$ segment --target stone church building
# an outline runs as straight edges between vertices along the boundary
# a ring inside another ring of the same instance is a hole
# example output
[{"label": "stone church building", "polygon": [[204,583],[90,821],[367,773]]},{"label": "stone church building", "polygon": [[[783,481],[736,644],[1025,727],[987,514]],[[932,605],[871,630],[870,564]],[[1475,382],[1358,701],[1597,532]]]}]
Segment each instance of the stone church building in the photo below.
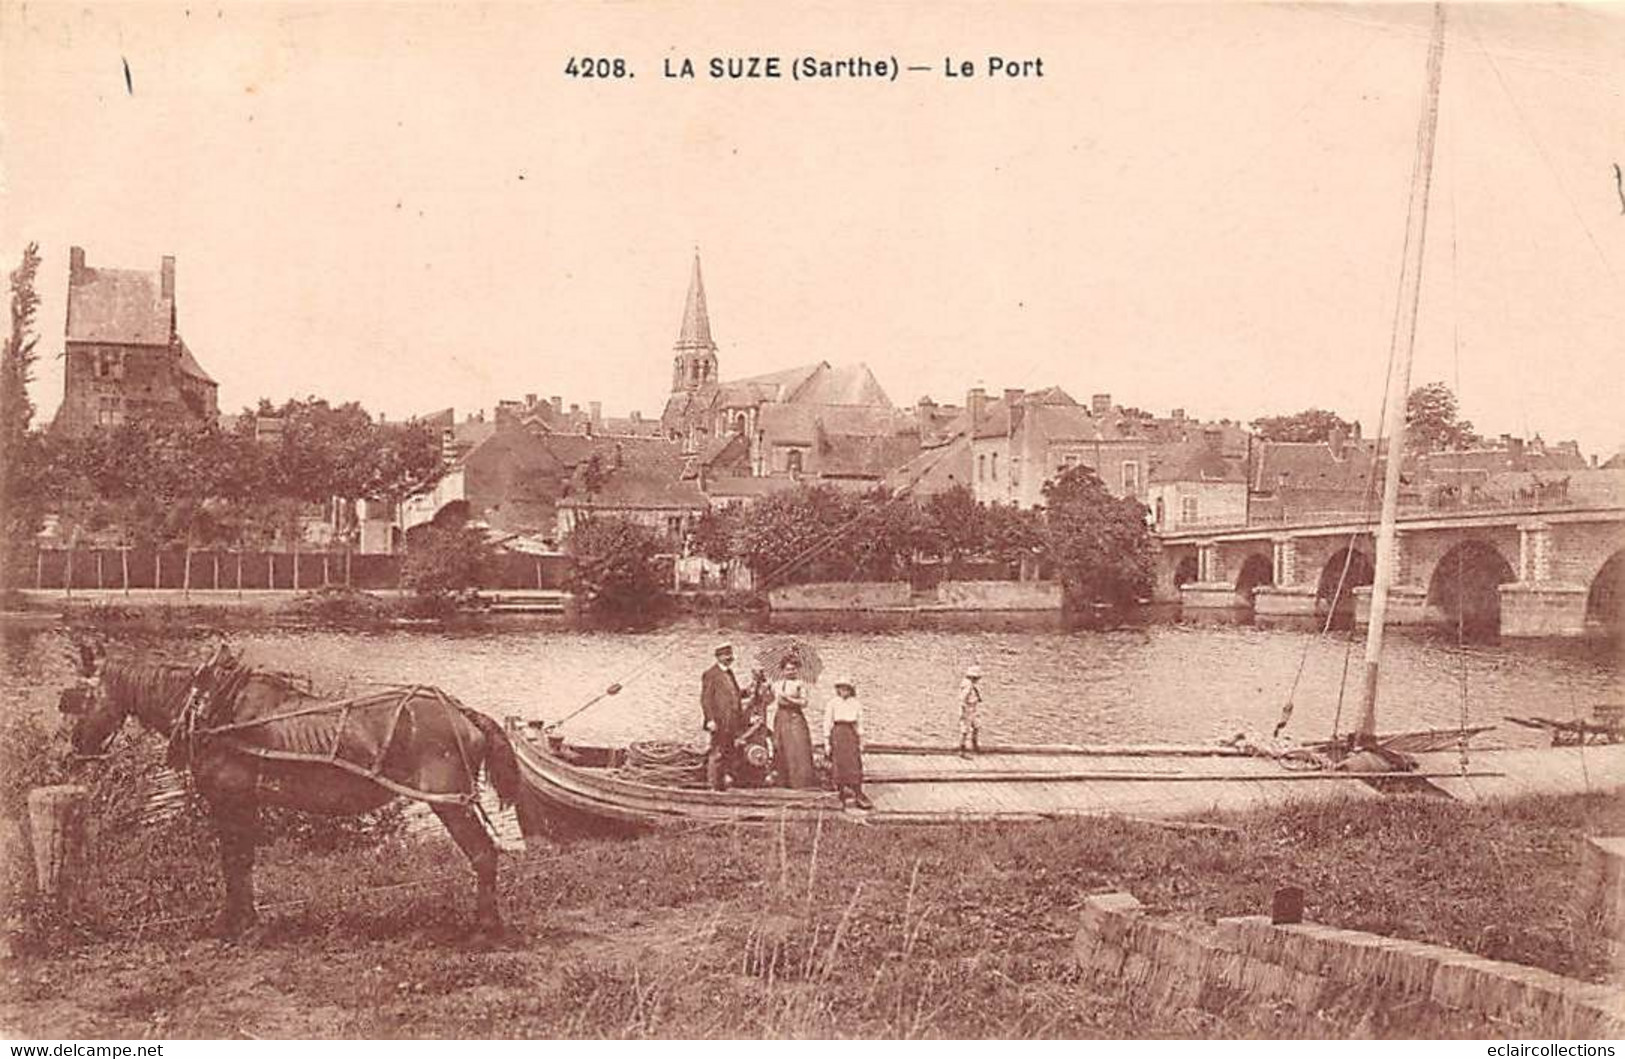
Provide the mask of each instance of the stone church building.
[{"label": "stone church building", "polygon": [[681,327],[673,352],[671,391],[661,421],[667,437],[680,444],[694,469],[718,477],[803,477],[840,481],[877,481],[891,468],[910,459],[920,448],[919,426],[911,412],[897,409],[868,368],[863,363],[836,367],[825,361],[732,381],[720,378],[717,346],[712,336],[699,258],[695,256]]}]

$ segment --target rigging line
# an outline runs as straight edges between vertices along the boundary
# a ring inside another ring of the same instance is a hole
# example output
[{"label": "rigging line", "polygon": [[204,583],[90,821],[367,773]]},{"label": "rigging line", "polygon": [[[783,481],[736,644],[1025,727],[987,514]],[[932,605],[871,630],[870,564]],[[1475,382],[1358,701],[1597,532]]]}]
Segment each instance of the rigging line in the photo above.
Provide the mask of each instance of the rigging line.
[{"label": "rigging line", "polygon": [[1513,94],[1500,67],[1484,44],[1473,21],[1463,9],[1463,20],[1468,26],[1480,53],[1486,60],[1518,118],[1520,125],[1546,167],[1582,229],[1588,241],[1611,279],[1618,285],[1619,278],[1542,144],[1535,135],[1528,118],[1521,104]]}]

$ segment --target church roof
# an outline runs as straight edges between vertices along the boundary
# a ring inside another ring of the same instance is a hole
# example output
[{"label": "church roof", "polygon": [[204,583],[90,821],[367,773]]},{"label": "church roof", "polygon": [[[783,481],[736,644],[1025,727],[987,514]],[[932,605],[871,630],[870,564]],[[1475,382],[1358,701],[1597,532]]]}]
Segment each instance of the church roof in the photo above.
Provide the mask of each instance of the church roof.
[{"label": "church roof", "polygon": [[763,405],[757,427],[768,444],[793,444],[812,445],[819,441],[820,436],[889,437],[899,434],[913,426],[911,420],[893,408],[849,405],[818,405],[793,403]]},{"label": "church roof", "polygon": [[699,256],[695,254],[681,328],[676,348],[680,350],[715,349],[715,344],[712,338]]},{"label": "church roof", "polygon": [[136,270],[82,267],[71,274],[68,295],[66,341],[135,345],[167,346],[171,340],[174,298],[162,296],[161,273]]},{"label": "church roof", "polygon": [[821,362],[810,376],[788,399],[798,404],[842,405],[892,408],[892,403],[868,367],[862,363],[833,367],[826,362]]}]

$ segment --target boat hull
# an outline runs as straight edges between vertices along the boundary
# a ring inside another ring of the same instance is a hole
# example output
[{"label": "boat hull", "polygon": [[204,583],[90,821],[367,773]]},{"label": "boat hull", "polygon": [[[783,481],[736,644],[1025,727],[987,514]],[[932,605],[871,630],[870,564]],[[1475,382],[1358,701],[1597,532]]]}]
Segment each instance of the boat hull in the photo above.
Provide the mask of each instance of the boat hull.
[{"label": "boat hull", "polygon": [[867,790],[876,807],[869,813],[847,813],[832,792],[739,788],[723,792],[658,786],[617,775],[614,752],[585,750],[570,761],[561,745],[525,723],[511,719],[508,725],[526,788],[519,811],[526,836],[623,835],[674,827],[811,821],[827,815],[876,824],[927,824],[1033,820],[1098,814],[1164,820],[1301,803],[1418,793],[1473,801],[1525,794],[1615,790],[1625,788],[1625,747],[1472,751],[1465,770],[1456,751],[1418,754],[1416,771],[1400,773],[1333,771],[1293,768],[1278,760],[1218,747],[994,747],[967,760],[945,747],[869,746],[866,751]]}]

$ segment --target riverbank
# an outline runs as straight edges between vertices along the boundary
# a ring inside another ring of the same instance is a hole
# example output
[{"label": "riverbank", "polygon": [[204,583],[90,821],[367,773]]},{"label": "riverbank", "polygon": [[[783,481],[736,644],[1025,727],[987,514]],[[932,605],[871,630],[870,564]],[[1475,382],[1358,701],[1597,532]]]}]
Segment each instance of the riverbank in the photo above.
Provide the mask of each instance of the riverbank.
[{"label": "riverbank", "polygon": [[820,825],[701,830],[629,841],[581,841],[503,858],[502,900],[515,937],[498,947],[476,947],[462,936],[472,907],[472,879],[449,840],[393,838],[361,850],[316,853],[283,839],[262,853],[259,888],[266,933],[252,946],[190,940],[191,918],[213,903],[217,883],[205,842],[116,837],[97,874],[95,910],[50,932],[51,949],[6,962],[0,1031],[20,1037],[527,1036],[646,1037],[1502,1036],[1517,1030],[1419,1004],[1373,1009],[1353,998],[1319,1012],[1241,1004],[1221,1016],[1191,1010],[1171,1019],[1084,979],[1071,956],[1083,899],[1093,891],[1128,890],[1150,907],[1204,919],[1264,911],[1277,885],[1302,885],[1311,920],[1446,945],[1595,982],[1608,973],[1607,947],[1572,910],[1579,850],[1586,835],[1625,832],[1625,808],[1614,798],[1533,799],[1477,808],[1422,797],[1292,808],[1225,819],[1232,832],[1170,830],[1114,820],[900,829],[856,825],[838,814]]}]

